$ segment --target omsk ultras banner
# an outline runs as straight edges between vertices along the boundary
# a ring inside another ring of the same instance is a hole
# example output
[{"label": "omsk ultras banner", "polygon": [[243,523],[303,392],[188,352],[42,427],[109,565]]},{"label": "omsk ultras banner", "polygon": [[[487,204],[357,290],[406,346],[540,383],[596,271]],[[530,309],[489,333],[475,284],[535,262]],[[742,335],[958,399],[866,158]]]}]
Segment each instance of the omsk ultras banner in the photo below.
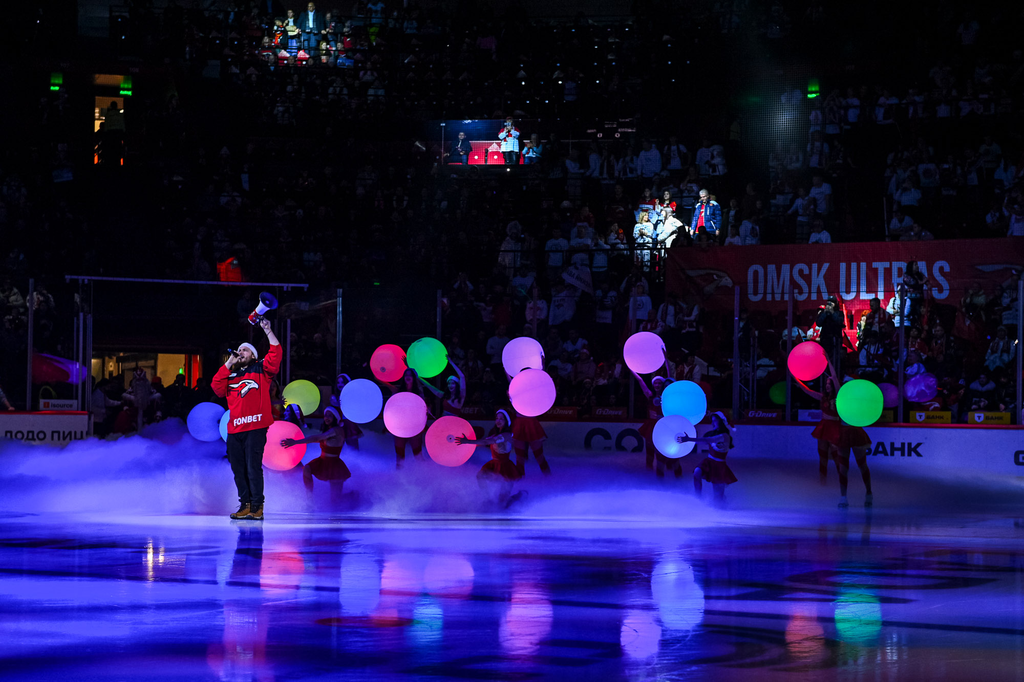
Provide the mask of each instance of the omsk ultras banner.
[{"label": "omsk ultras banner", "polygon": [[734,285],[740,285],[741,306],[750,310],[764,309],[778,310],[789,286],[795,301],[819,305],[830,295],[835,295],[849,312],[867,308],[871,298],[878,297],[884,305],[894,295],[896,284],[902,281],[907,262],[915,259],[928,278],[926,295],[940,303],[957,304],[967,288],[977,284],[990,297],[995,286],[1003,284],[1010,278],[1013,270],[1024,267],[1024,239],[1005,238],[916,242],[882,242],[818,245],[753,246],[670,249],[667,271],[667,290],[682,296],[694,292],[704,306],[714,309],[733,308]]}]

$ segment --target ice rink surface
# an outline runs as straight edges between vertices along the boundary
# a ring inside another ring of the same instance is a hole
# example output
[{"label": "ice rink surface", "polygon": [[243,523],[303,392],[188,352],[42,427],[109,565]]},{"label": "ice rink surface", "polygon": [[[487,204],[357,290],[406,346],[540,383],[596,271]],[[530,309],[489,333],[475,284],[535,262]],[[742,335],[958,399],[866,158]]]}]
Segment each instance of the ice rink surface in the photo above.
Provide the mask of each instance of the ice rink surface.
[{"label": "ice rink surface", "polygon": [[229,521],[233,490],[220,445],[198,446],[180,434],[158,431],[149,437],[49,450],[18,446],[1,447],[0,506],[6,516],[0,535],[0,674],[5,680],[680,680],[685,679],[1024,680],[1024,500],[1019,481],[911,480],[874,468],[876,506],[864,509],[862,483],[853,468],[849,510],[838,510],[834,470],[826,488],[819,487],[815,462],[775,463],[729,456],[740,482],[730,488],[724,510],[694,497],[689,478],[657,480],[643,469],[642,454],[549,453],[554,475],[543,479],[532,461],[522,485],[528,497],[507,511],[498,509],[474,483],[480,453],[465,467],[449,471],[422,460],[396,473],[386,438],[368,438],[361,452],[343,454],[353,473],[344,505],[330,510],[321,482],[310,505],[295,474],[268,474],[267,521]]}]

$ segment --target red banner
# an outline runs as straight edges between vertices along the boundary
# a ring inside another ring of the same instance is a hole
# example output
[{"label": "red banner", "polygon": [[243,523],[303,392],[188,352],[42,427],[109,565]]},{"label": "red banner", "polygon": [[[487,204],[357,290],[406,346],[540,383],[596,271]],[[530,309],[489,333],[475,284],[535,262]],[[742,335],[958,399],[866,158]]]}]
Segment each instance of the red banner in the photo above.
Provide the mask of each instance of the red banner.
[{"label": "red banner", "polygon": [[701,305],[711,309],[732,309],[735,284],[740,286],[741,307],[751,310],[777,310],[785,308],[787,287],[799,307],[818,306],[831,295],[835,295],[848,311],[864,310],[873,296],[881,299],[883,307],[894,294],[896,284],[901,281],[908,261],[916,259],[927,278],[926,295],[937,302],[956,305],[967,289],[976,284],[990,297],[996,285],[1006,283],[1013,271],[1024,266],[1024,239],[995,239],[858,243],[819,245],[780,245],[670,249],[667,270],[667,290],[682,297],[695,292]]}]

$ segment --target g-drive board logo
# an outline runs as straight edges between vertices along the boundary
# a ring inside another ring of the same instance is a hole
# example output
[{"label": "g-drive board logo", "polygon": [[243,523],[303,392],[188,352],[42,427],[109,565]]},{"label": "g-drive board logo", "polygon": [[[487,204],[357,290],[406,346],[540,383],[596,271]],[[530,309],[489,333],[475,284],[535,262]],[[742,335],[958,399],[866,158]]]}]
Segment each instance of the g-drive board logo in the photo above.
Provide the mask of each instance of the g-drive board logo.
[{"label": "g-drive board logo", "polygon": [[1024,450],[1019,450],[1014,453],[1014,463],[1019,466],[1024,466]]}]

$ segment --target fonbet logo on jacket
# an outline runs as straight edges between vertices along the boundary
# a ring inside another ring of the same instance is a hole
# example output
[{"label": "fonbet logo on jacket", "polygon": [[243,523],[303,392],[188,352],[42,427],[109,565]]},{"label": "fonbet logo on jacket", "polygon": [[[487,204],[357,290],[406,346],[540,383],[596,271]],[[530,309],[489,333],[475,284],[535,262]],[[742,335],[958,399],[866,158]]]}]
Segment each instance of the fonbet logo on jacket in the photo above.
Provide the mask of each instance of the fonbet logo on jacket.
[{"label": "fonbet logo on jacket", "polygon": [[229,388],[234,389],[240,389],[239,395],[243,397],[251,390],[259,388],[259,384],[251,379],[247,379],[233,384],[229,384]]}]

